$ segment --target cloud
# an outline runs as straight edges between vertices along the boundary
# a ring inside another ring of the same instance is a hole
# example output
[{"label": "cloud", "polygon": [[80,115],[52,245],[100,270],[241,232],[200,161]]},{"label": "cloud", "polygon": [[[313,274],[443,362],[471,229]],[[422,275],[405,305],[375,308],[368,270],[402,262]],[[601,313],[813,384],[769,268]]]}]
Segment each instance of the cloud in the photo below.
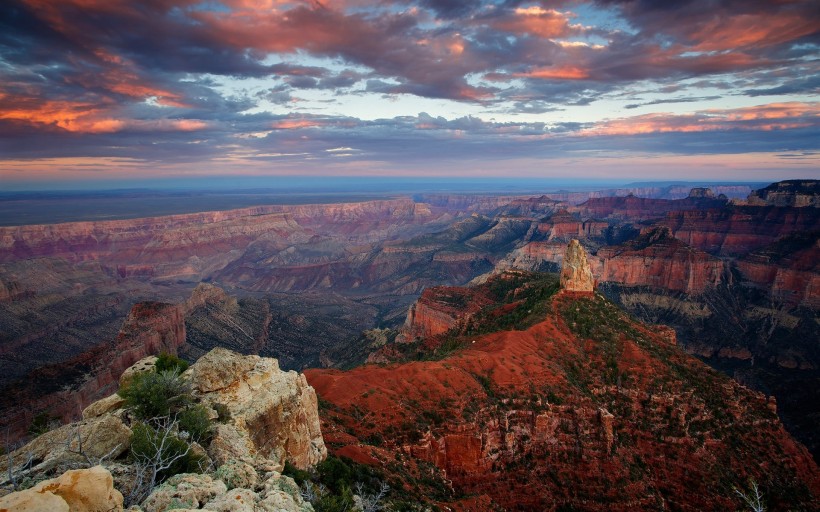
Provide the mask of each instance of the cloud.
[{"label": "cloud", "polygon": [[[817,105],[804,101],[819,91],[820,71],[815,57],[820,46],[820,13],[810,0],[780,2],[741,0],[674,2],[655,0],[598,0],[580,5],[576,2],[430,0],[250,1],[153,0],[139,3],[102,0],[6,0],[0,14],[0,147],[5,158],[69,157],[124,158],[155,162],[239,161],[289,158],[322,163],[334,154],[372,165],[435,159],[551,158],[569,152],[634,145],[633,150],[684,153],[779,147],[797,152],[816,148]],[[766,97],[768,105],[708,111],[701,102],[717,99],[715,88],[728,98]],[[642,116],[616,118],[603,99],[627,109],[644,108]],[[671,115],[660,110],[667,104],[689,104],[690,113]],[[347,99],[368,113],[339,108]],[[392,113],[383,119],[372,119],[384,108]],[[633,99],[651,91],[649,102]],[[333,152],[331,148],[355,148],[359,151]],[[504,121],[488,121],[496,114]]]}]

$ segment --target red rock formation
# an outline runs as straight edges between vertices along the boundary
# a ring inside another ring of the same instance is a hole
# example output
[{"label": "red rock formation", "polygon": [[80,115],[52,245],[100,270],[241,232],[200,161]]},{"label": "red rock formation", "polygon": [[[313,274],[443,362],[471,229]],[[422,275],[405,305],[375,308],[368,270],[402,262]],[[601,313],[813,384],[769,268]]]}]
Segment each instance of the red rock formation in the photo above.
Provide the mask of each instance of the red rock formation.
[{"label": "red rock formation", "polygon": [[34,415],[42,411],[62,421],[69,421],[78,418],[82,410],[91,403],[116,391],[118,379],[121,373],[137,361],[148,355],[164,352],[175,354],[185,341],[184,306],[154,302],[144,302],[134,305],[115,340],[103,342],[92,349],[65,362],[36,369],[26,380],[12,386],[0,400],[0,414],[12,440],[24,435]]},{"label": "red rock formation", "polygon": [[672,237],[667,229],[661,228],[648,231],[635,240],[620,246],[600,248],[597,255],[603,262],[603,268],[599,280],[607,282],[613,282],[628,285],[650,286],[655,288],[690,293],[699,293],[720,283],[723,272],[723,263],[719,259],[692,248]]},{"label": "red rock formation", "polygon": [[580,205],[579,209],[586,216],[602,219],[609,218],[626,220],[634,222],[660,218],[669,212],[710,207],[719,207],[726,204],[724,200],[696,197],[689,197],[677,200],[655,199],[631,196],[623,197],[607,197],[593,198]]},{"label": "red rock formation", "polygon": [[429,338],[442,334],[459,325],[464,325],[478,310],[492,302],[485,294],[473,293],[473,289],[456,287],[436,287],[425,290],[419,298],[410,308],[400,335],[402,341],[412,341],[418,338]]},{"label": "red rock formation", "polygon": [[747,255],[734,262],[745,282],[769,291],[769,295],[773,300],[790,306],[803,305],[813,308],[820,308],[820,237],[816,231],[787,236],[765,248]]},{"label": "red rock formation", "polygon": [[767,207],[745,206],[731,206],[721,209],[693,210],[670,212],[658,224],[669,228],[675,237],[691,246],[714,255],[736,256],[745,254],[764,247],[784,236],[796,232],[810,232],[820,230],[820,209],[812,208]]},{"label": "red rock formation", "polygon": [[[524,331],[500,332],[479,337],[475,343],[440,361],[361,367],[350,371],[308,370],[305,377],[328,407],[322,413],[324,439],[337,454],[359,454],[356,460],[381,466],[390,475],[399,459],[404,469],[422,461],[432,463],[459,493],[488,496],[495,506],[513,510],[547,510],[562,506],[588,510],[624,511],[662,507],[688,511],[732,510],[742,506],[725,485],[743,485],[750,476],[760,482],[783,477],[809,492],[806,496],[785,488],[768,495],[774,511],[814,503],[820,493],[820,472],[807,451],[787,434],[765,398],[708,369],[649,328],[633,323],[599,298],[575,299],[562,293],[549,307],[544,321]],[[590,332],[589,340],[579,332]]]}]

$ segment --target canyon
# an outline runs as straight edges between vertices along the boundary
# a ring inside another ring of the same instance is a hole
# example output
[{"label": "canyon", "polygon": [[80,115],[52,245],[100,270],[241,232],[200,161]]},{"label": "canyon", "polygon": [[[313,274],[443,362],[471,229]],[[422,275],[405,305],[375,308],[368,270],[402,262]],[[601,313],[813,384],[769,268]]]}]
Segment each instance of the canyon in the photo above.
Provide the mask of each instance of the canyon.
[{"label": "canyon", "polygon": [[[559,271],[568,240],[579,239],[599,292],[643,321],[670,325],[674,332],[658,328],[685,350],[746,385],[775,397],[783,423],[818,457],[820,440],[815,424],[820,416],[820,357],[816,345],[820,299],[820,209],[815,208],[816,184],[781,182],[753,194],[744,189],[642,191],[636,188],[613,197],[591,193],[571,199],[553,194],[531,197],[429,194],[364,202],[314,205],[271,205],[234,210],[138,219],[0,228],[0,387],[5,398],[0,403],[0,421],[6,430],[22,436],[36,414],[43,412],[67,422],[92,401],[108,394],[120,371],[142,356],[167,350],[193,361],[219,345],[239,352],[278,358],[283,368],[354,367],[366,361],[386,362],[440,350],[433,340],[457,326],[478,322],[498,297],[458,288],[468,283],[481,284],[509,271]],[[449,295],[438,292],[440,285],[451,286]]]}]

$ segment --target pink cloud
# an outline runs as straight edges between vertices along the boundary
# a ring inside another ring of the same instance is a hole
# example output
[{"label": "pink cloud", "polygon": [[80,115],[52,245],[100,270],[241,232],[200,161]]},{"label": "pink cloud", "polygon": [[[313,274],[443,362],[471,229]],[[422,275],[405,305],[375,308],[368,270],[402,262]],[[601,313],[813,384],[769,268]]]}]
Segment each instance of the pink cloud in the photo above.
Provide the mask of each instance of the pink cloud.
[{"label": "pink cloud", "polygon": [[787,102],[732,109],[710,109],[688,114],[677,115],[660,113],[648,114],[626,118],[607,120],[597,123],[593,127],[583,130],[578,134],[588,136],[637,135],[637,134],[702,132],[726,130],[744,130],[763,131],[780,130],[820,126],[820,103]]}]

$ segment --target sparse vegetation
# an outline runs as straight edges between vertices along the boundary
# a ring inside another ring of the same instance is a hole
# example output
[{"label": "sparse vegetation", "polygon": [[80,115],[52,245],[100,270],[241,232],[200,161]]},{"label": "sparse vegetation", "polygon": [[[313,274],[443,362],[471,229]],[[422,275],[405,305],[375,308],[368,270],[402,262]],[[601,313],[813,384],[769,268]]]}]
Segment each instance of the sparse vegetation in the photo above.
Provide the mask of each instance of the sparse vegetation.
[{"label": "sparse vegetation", "polygon": [[125,399],[126,406],[134,412],[139,418],[144,419],[167,416],[170,414],[179,412],[191,403],[190,388],[184,379],[174,370],[147,372],[135,375],[129,384],[118,391],[119,395]]},{"label": "sparse vegetation", "polygon": [[183,373],[189,366],[188,362],[172,354],[163,352],[159,355],[155,364],[155,368],[157,372],[172,371],[179,374]]}]

